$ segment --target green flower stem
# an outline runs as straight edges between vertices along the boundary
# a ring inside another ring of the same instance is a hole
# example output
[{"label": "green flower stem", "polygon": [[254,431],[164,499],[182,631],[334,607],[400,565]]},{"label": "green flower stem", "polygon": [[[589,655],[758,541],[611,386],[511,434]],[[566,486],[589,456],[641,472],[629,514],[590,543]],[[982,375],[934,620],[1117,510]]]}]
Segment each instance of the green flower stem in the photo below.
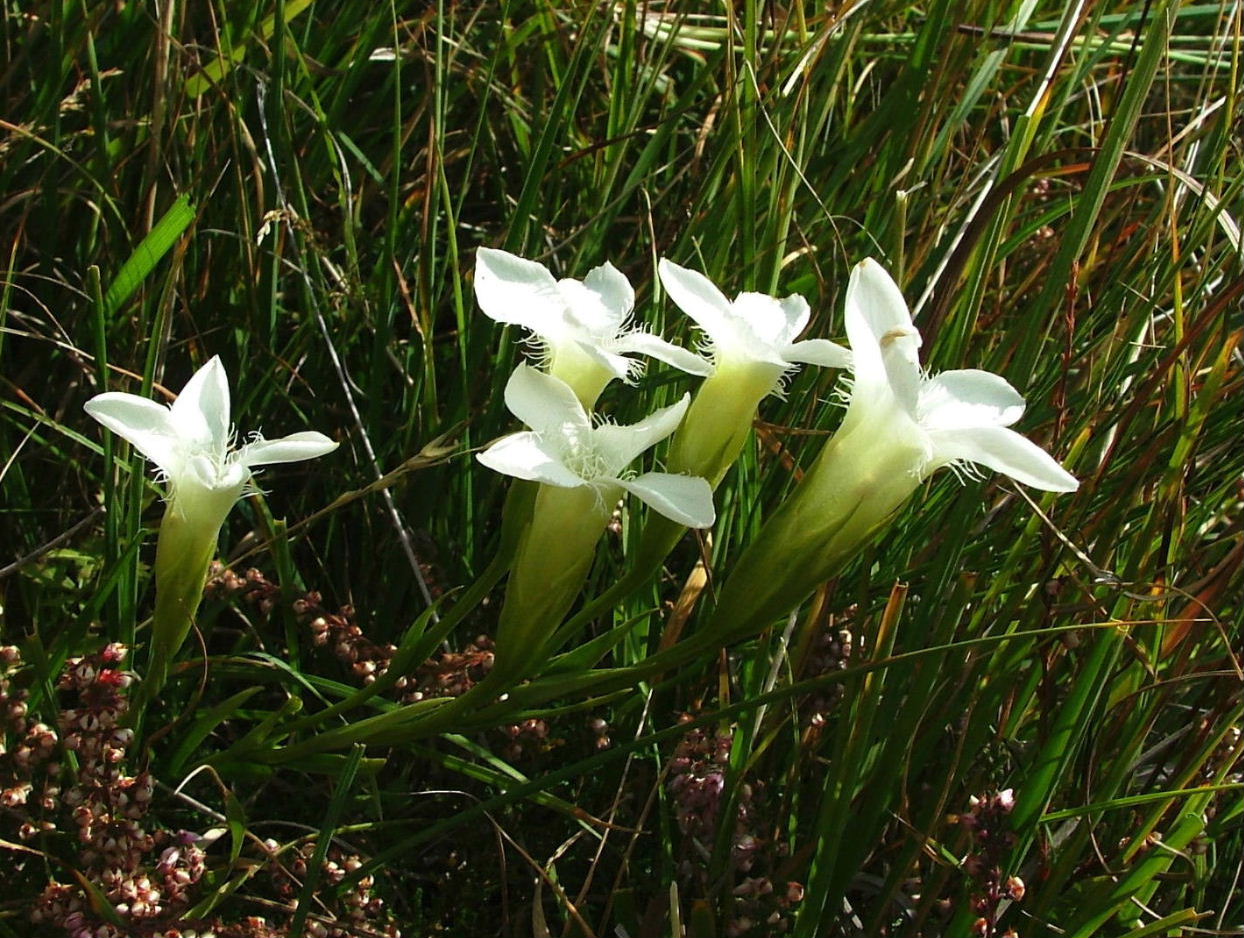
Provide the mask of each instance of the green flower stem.
[{"label": "green flower stem", "polygon": [[[921,451],[903,438],[876,427],[861,427],[829,442],[798,489],[769,520],[724,585],[715,614],[708,625],[677,644],[627,669],[559,675],[549,682],[559,696],[616,687],[682,666],[707,650],[747,638],[790,609],[853,556],[918,488]],[[540,486],[529,526],[521,534],[498,630],[497,664],[487,678],[465,695],[434,707],[404,708],[306,742],[309,752],[357,741],[378,742],[425,737],[460,725],[463,716],[494,715],[529,703],[520,692],[501,702],[496,698],[536,671],[541,657],[583,623],[647,580],[684,530],[677,524],[653,516],[646,525],[631,573],[590,603],[561,630],[556,627],[573,603],[594,557],[594,546],[607,520],[608,502],[593,489],[563,489]],[[737,455],[746,434],[719,418],[714,431],[700,430],[683,437],[682,461],[698,455],[701,466],[718,464],[717,479],[725,474],[719,460]],[[681,434],[687,429],[696,406],[722,419],[727,407],[712,408],[713,399],[729,404],[731,381],[709,387],[710,378],[692,406]]]},{"label": "green flower stem", "polygon": [[[583,585],[595,555],[595,546],[607,522],[612,496],[591,487],[571,489],[540,485],[530,508],[507,504],[506,526],[513,531],[522,523],[497,632],[496,664],[482,682],[457,699],[432,701],[378,715],[291,746],[286,755],[323,751],[356,742],[377,742],[383,739],[422,738],[456,727],[462,715],[489,705],[505,708],[496,698],[539,669],[541,657],[575,634],[586,623],[650,580],[686,528],[651,512],[627,574],[558,630]],[[702,384],[671,447],[668,471],[700,475],[716,486],[742,450],[760,400],[771,391],[781,372],[772,365],[730,366],[727,362]],[[643,674],[683,664],[700,650],[719,644],[719,636],[706,630],[647,660]],[[529,498],[530,483],[515,485]]]},{"label": "green flower stem", "polygon": [[[673,437],[666,467],[669,472],[704,477],[714,490],[738,457],[750,431],[760,401],[772,391],[781,374],[781,368],[766,364],[724,362],[701,384],[679,429]],[[655,512],[649,512],[636,549],[628,561],[628,571],[608,589],[590,601],[558,631],[551,647],[557,647],[572,639],[592,620],[614,608],[621,600],[650,581],[659,571],[663,562],[686,532],[685,527]]]},{"label": "green flower stem", "polygon": [[[423,701],[328,732],[289,748],[288,752],[298,754],[322,751],[355,742],[374,742],[381,738],[421,738],[457,727],[461,715],[491,703],[524,678],[529,677],[550,646],[553,635],[582,588],[595,555],[595,547],[608,521],[612,494],[590,486],[569,489],[541,484],[535,494],[529,521],[520,533],[498,626],[495,664],[487,676],[467,693],[451,700]],[[518,509],[513,516],[519,522]]]}]

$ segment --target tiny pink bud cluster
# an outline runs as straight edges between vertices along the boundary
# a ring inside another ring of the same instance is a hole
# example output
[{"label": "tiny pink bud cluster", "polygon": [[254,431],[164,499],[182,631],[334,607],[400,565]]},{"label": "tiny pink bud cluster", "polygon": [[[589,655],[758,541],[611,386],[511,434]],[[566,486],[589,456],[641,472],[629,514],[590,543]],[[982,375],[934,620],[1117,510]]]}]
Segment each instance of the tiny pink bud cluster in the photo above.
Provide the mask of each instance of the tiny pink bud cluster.
[{"label": "tiny pink bud cluster", "polygon": [[1015,841],[1010,825],[1009,817],[1015,806],[1015,796],[1012,788],[969,798],[969,810],[950,819],[969,831],[972,846],[961,867],[974,881],[972,908],[977,916],[973,926],[973,934],[986,938],[1014,938],[1013,930],[999,931],[999,922],[1008,904],[1021,902],[1026,892],[1025,884],[1019,876],[1005,874],[1002,865]]}]

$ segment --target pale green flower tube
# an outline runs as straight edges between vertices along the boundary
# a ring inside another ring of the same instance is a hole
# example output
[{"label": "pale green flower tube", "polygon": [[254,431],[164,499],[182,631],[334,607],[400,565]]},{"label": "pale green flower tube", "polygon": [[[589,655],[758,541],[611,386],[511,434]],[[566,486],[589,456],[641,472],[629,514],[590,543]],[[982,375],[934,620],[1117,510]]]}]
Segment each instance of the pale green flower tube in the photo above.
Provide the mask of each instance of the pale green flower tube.
[{"label": "pale green flower tube", "polygon": [[[156,599],[152,630],[151,662],[167,666],[180,648],[189,632],[201,601],[210,564],[215,555],[220,530],[230,510],[243,491],[211,491],[191,493],[189,485],[183,485],[176,496],[171,495],[158,532],[155,567]],[[164,675],[149,675],[149,683],[162,684]]]},{"label": "pale green flower tube", "polygon": [[536,496],[530,524],[521,537],[508,580],[496,638],[497,670],[502,670],[508,678],[521,679],[541,652],[544,641],[563,620],[583,586],[595,556],[595,548],[611,515],[600,490],[588,485],[570,488],[541,484]]},{"label": "pale green flower tube", "polygon": [[920,338],[897,286],[878,264],[866,259],[853,270],[847,293],[845,320],[853,357],[854,374],[850,400],[841,428],[822,451],[799,487],[765,525],[737,563],[720,594],[718,610],[709,627],[724,637],[746,634],[789,611],[871,539],[934,471],[945,466],[984,465],[1040,490],[1074,492],[1079,483],[1042,449],[1007,427],[1021,417],[1025,401],[1002,377],[980,370],[956,370],[928,378],[919,367]]},{"label": "pale green flower tube", "polygon": [[248,490],[254,466],[305,460],[329,453],[338,445],[319,432],[307,431],[267,442],[257,435],[236,450],[230,449],[230,400],[227,376],[218,357],[214,357],[191,378],[170,408],[129,393],[109,392],[97,395],[84,405],[88,414],[131,444],[157,466],[168,485],[167,506],[158,537],[155,569],[156,605],[152,626],[151,665],[144,692],[149,696],[161,688],[172,659],[187,636],[200,603],[209,565],[214,555],[220,529],[233,505]]}]

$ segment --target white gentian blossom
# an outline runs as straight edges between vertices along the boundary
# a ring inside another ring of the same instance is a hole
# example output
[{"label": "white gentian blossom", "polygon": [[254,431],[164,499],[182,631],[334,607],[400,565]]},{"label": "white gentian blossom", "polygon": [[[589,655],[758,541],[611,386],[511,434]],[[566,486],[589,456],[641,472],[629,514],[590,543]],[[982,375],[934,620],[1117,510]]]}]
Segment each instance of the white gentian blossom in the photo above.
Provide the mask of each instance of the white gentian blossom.
[{"label": "white gentian blossom", "polygon": [[1076,491],[1079,483],[1040,447],[1008,428],[1024,414],[1024,399],[1006,380],[990,372],[973,369],[952,370],[928,377],[919,364],[920,337],[897,285],[880,265],[868,258],[854,267],[847,291],[845,321],[854,359],[853,382],[847,413],[836,438],[845,441],[858,432],[869,438],[873,462],[885,465],[888,454],[882,443],[894,450],[892,471],[917,483],[942,466],[984,465],[1040,490],[1060,492]]},{"label": "white gentian blossom", "polygon": [[1024,413],[1024,398],[1003,378],[982,370],[952,370],[931,377],[923,372],[918,358],[921,339],[897,285],[876,261],[864,260],[853,269],[847,291],[845,321],[854,363],[849,403],[841,427],[820,454],[794,493],[765,524],[723,587],[714,626],[729,635],[742,635],[789,611],[863,547],[889,521],[929,475],[948,465],[970,475],[984,465],[1035,488],[1057,492],[1074,492],[1079,483],[1042,449],[1009,428]]},{"label": "white gentian blossom", "polygon": [[805,298],[797,294],[781,298],[755,292],[742,292],[732,302],[704,275],[662,258],[657,269],[662,283],[673,302],[691,318],[706,336],[705,348],[710,354],[710,366],[713,371],[727,370],[736,373],[736,381],[744,376],[766,386],[766,393],[778,391],[782,377],[804,363],[843,369],[850,366],[851,353],[843,347],[824,339],[796,340],[810,322],[811,310]]},{"label": "white gentian blossom", "polygon": [[592,408],[602,389],[614,378],[631,382],[642,370],[644,364],[628,355],[647,355],[693,374],[706,375],[710,368],[700,357],[630,324],[635,294],[626,277],[608,262],[591,270],[583,280],[555,279],[545,266],[498,249],[480,248],[477,252],[474,286],[480,309],[494,321],[528,328],[546,370],[572,387],[585,408]]},{"label": "white gentian blossom", "polygon": [[498,472],[564,489],[586,488],[607,513],[623,490],[632,493],[664,515],[683,525],[700,528],[712,526],[714,519],[711,490],[702,478],[659,472],[630,476],[624,470],[639,454],[673,433],[689,406],[689,395],[630,426],[593,422],[568,384],[553,376],[520,364],[507,383],[504,400],[512,413],[532,429],[502,438],[478,456],[479,461]]},{"label": "white gentian blossom", "polygon": [[658,264],[659,277],[671,299],[695,322],[705,335],[704,348],[710,373],[697,393],[685,423],[673,441],[669,462],[670,470],[705,476],[715,487],[741,451],[751,429],[759,403],[769,394],[780,392],[783,378],[804,363],[839,368],[850,367],[850,351],[825,339],[796,340],[811,318],[809,303],[797,294],[782,298],[746,291],[730,302],[706,276],[663,259]]},{"label": "white gentian blossom", "polygon": [[273,440],[264,440],[257,434],[240,448],[231,448],[230,399],[227,375],[218,357],[214,357],[194,374],[170,407],[130,393],[108,392],[94,396],[84,406],[88,414],[129,443],[156,466],[167,485],[167,507],[160,527],[155,565],[156,601],[152,637],[152,666],[147,679],[148,693],[154,693],[163,681],[169,661],[185,639],[200,601],[208,567],[214,555],[219,531],[233,505],[248,491],[255,466],[304,460],[330,453],[338,444],[318,432],[308,431]]},{"label": "white gentian blossom", "polygon": [[170,407],[140,396],[121,392],[107,392],[94,396],[84,406],[88,414],[131,444],[157,467],[168,486],[169,510],[218,530],[233,505],[247,490],[255,466],[306,460],[332,452],[338,445],[320,432],[308,431],[273,440],[265,440],[256,433],[250,441],[235,449],[231,449],[230,398],[227,376],[218,356],[214,357],[194,374]]},{"label": "white gentian blossom", "polygon": [[570,386],[558,378],[521,364],[510,378],[505,391],[506,406],[531,429],[501,439],[478,456],[479,461],[496,471],[539,483],[526,527],[517,543],[498,625],[494,684],[531,676],[548,642],[581,591],[595,555],[595,545],[605,530],[615,504],[624,491],[635,495],[677,526],[707,527],[715,521],[711,487],[703,478],[659,472],[630,475],[626,468],[639,454],[672,433],[688,408],[689,396],[633,425],[594,424]]}]

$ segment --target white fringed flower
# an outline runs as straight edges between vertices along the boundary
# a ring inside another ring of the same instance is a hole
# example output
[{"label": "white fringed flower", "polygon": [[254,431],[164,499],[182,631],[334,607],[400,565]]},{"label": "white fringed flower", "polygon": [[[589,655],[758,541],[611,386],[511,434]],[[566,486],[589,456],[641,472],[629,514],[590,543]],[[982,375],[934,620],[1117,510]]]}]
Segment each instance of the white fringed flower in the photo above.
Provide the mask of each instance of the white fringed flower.
[{"label": "white fringed flower", "polygon": [[547,371],[571,386],[585,408],[591,408],[603,387],[614,378],[631,382],[642,369],[642,363],[627,356],[632,354],[647,355],[693,374],[706,375],[710,368],[700,357],[647,332],[630,326],[635,294],[625,276],[608,263],[595,268],[581,281],[570,279],[556,280],[543,265],[497,249],[481,248],[477,252],[474,287],[481,311],[498,322],[522,326],[531,332]]},{"label": "white fringed flower", "polygon": [[144,693],[155,694],[163,684],[173,657],[187,636],[202,597],[203,587],[221,528],[231,508],[248,489],[255,466],[305,460],[332,452],[338,445],[319,432],[307,431],[274,440],[264,440],[257,433],[245,445],[233,450],[230,428],[230,397],[227,376],[218,357],[214,357],[194,374],[170,408],[129,393],[108,392],[97,395],[85,404],[86,413],[126,440],[157,466],[167,486],[167,508],[160,526],[155,562],[156,604],[152,627],[152,656]]},{"label": "white fringed flower", "polygon": [[732,302],[704,275],[662,258],[658,266],[659,278],[670,297],[699,327],[707,337],[706,348],[711,354],[711,373],[727,370],[748,376],[768,393],[778,390],[783,376],[804,363],[845,369],[850,366],[851,354],[847,349],[825,339],[796,340],[810,320],[811,310],[806,300],[798,294],[780,298],[754,292],[743,292]]},{"label": "white fringed flower", "polygon": [[766,522],[721,589],[717,615],[709,627],[728,635],[746,635],[791,609],[840,568],[889,523],[927,477],[940,467],[983,465],[1037,488],[1058,492],[1074,491],[1079,483],[1042,449],[1008,428],[1023,412],[1024,400],[1002,377],[981,370],[956,370],[929,377],[920,369],[920,338],[897,285],[875,261],[865,260],[853,269],[847,291],[845,320],[853,358],[854,377],[845,419],[789,499]]},{"label": "white fringed flower", "polygon": [[638,455],[671,434],[680,423],[690,401],[686,394],[678,403],[659,410],[638,423],[624,427],[607,423],[594,425],[574,391],[564,381],[524,364],[518,366],[506,385],[505,402],[510,411],[532,429],[502,438],[477,457],[481,463],[501,473],[566,489],[586,487],[596,490],[600,505],[607,510],[625,489],[665,516],[685,526],[703,528],[711,526],[715,518],[711,490],[703,478],[659,472],[628,476],[624,470]]},{"label": "white fringed flower", "polygon": [[217,533],[231,507],[246,491],[255,466],[305,460],[332,452],[338,445],[320,432],[308,431],[269,441],[257,436],[237,449],[231,449],[230,398],[227,376],[219,358],[215,356],[194,374],[170,408],[128,392],[107,392],[94,396],[84,406],[89,415],[127,441],[157,466],[168,485],[169,509]]},{"label": "white fringed flower", "polygon": [[1008,427],[1019,419],[1026,407],[1023,398],[1006,380],[987,371],[972,369],[946,371],[932,377],[923,373],[918,359],[921,339],[897,285],[880,265],[868,258],[855,266],[847,289],[845,321],[854,361],[850,402],[836,440],[862,434],[862,444],[872,450],[868,459],[880,465],[894,457],[892,470],[921,480],[945,465],[979,464],[1003,473],[1034,488],[1059,492],[1075,491],[1079,483],[1041,448]]}]

